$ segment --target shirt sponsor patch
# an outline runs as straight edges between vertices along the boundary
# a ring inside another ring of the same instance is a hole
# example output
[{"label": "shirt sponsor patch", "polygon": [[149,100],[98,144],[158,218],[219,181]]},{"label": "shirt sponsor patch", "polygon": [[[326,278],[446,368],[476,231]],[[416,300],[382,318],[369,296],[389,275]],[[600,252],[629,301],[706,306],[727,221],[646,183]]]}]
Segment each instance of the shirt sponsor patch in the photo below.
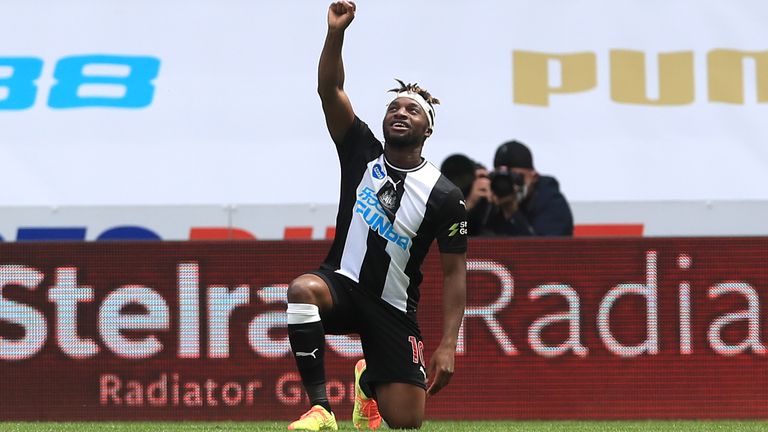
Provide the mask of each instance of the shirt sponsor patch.
[{"label": "shirt sponsor patch", "polygon": [[372,175],[373,178],[378,179],[383,179],[386,175],[381,165],[377,163],[373,167],[371,171]]},{"label": "shirt sponsor patch", "polygon": [[368,187],[364,187],[358,194],[358,198],[355,207],[355,213],[360,214],[363,219],[370,229],[376,232],[382,237],[407,251],[410,245],[411,239],[398,233],[394,228],[393,224],[389,219],[384,209],[378,199],[374,190]]},{"label": "shirt sponsor patch", "polygon": [[452,237],[458,234],[463,235],[467,235],[467,223],[468,222],[464,221],[463,222],[455,223],[449,228],[449,237]]}]

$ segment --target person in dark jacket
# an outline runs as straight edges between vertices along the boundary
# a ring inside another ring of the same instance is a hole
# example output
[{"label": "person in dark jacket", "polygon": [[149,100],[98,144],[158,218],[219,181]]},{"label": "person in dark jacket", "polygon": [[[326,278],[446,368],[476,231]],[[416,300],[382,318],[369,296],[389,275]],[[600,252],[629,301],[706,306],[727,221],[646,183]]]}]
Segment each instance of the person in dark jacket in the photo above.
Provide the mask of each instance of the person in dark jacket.
[{"label": "person in dark jacket", "polygon": [[559,191],[559,183],[554,177],[541,175],[535,170],[531,152],[523,143],[513,140],[503,144],[497,149],[494,159],[494,170],[490,175],[493,194],[492,199],[481,203],[470,211],[468,223],[470,235],[481,236],[573,236],[573,216],[569,205],[564,195]]}]

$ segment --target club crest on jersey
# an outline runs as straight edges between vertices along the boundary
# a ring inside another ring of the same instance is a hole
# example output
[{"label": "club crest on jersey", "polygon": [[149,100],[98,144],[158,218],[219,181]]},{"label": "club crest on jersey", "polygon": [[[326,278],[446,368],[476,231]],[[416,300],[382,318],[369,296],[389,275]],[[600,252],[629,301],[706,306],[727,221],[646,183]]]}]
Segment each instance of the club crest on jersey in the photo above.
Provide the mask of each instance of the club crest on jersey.
[{"label": "club crest on jersey", "polygon": [[[355,207],[355,214],[359,214],[372,231],[375,231],[378,235],[395,244],[406,252],[410,246],[411,238],[401,235],[395,230],[393,223],[388,217],[384,207],[378,198],[376,192],[369,187],[365,187],[358,192],[358,197]],[[396,201],[396,193],[394,197]]]},{"label": "club crest on jersey", "polygon": [[391,178],[387,177],[377,193],[377,198],[390,222],[394,223],[398,207],[399,207],[399,200],[397,190],[397,186],[400,181],[396,182]]},{"label": "club crest on jersey", "polygon": [[372,175],[373,178],[378,179],[383,179],[386,175],[381,165],[377,163],[373,167],[371,171]]},{"label": "club crest on jersey", "polygon": [[397,192],[393,189],[388,189],[379,194],[379,199],[382,206],[391,211],[395,209],[396,205],[397,197]]}]

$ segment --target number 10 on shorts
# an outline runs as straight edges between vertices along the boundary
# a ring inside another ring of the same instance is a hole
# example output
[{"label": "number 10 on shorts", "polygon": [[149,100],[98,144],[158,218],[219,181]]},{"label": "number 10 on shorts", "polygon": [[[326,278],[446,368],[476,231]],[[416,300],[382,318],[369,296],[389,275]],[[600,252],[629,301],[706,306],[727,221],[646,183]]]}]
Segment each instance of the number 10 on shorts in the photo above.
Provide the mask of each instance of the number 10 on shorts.
[{"label": "number 10 on shorts", "polygon": [[409,336],[408,339],[411,345],[413,357],[413,363],[418,364],[425,365],[423,350],[423,342],[418,340],[417,340],[415,336]]}]

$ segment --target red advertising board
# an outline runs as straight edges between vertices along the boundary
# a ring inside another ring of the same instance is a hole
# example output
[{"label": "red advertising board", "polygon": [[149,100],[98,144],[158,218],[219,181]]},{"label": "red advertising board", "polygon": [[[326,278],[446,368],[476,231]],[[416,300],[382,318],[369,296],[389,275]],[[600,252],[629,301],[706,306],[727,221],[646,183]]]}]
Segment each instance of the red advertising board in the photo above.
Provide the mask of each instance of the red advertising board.
[{"label": "red advertising board", "polygon": [[[669,239],[474,240],[470,242],[467,307],[453,382],[438,395],[427,400],[429,419],[497,419],[768,418],[768,336],[766,328],[768,293],[768,238],[733,238]],[[287,341],[284,292],[290,279],[319,265],[330,244],[324,241],[243,242],[31,243],[0,244],[0,420],[152,420],[163,419],[240,420],[291,419],[307,408]],[[351,413],[352,368],[361,352],[353,337],[329,336],[326,352],[329,393],[336,410],[344,419]],[[428,357],[440,337],[440,262],[434,250],[425,262],[419,315]]]}]

